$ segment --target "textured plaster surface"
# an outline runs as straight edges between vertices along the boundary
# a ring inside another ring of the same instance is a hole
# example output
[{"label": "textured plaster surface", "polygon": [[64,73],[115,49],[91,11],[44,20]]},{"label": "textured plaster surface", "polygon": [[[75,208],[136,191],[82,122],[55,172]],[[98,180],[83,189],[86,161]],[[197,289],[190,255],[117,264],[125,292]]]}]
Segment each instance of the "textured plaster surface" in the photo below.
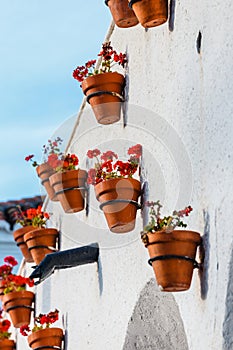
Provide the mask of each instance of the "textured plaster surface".
[{"label": "textured plaster surface", "polygon": [[[170,349],[176,338],[179,342],[177,349],[202,350],[231,350],[233,345],[232,334],[233,323],[232,310],[232,227],[231,220],[233,205],[233,151],[233,90],[232,75],[233,71],[232,8],[232,1],[207,0],[194,2],[189,0],[183,2],[176,0],[173,4],[174,12],[173,31],[169,31],[169,23],[145,31],[140,25],[126,30],[115,28],[111,37],[112,44],[120,51],[126,50],[129,58],[129,64],[126,72],[128,100],[124,107],[126,128],[122,122],[108,126],[97,125],[89,105],[85,107],[76,130],[72,129],[72,123],[65,124],[62,130],[73,135],[70,145],[70,151],[79,153],[81,167],[91,166],[85,157],[87,149],[99,147],[103,150],[111,149],[123,156],[130,145],[140,142],[143,146],[143,158],[142,181],[147,184],[147,199],[160,199],[166,212],[192,204],[194,211],[188,222],[189,228],[202,233],[205,251],[204,270],[194,273],[190,291],[170,295],[161,293],[152,283],[149,289],[153,299],[153,307],[158,311],[156,325],[161,331],[160,339],[156,330],[154,340],[151,332],[154,326],[148,319],[152,316],[143,297],[146,285],[153,277],[153,272],[147,264],[147,252],[140,241],[140,232],[147,213],[142,217],[138,211],[136,229],[125,235],[117,235],[109,232],[103,215],[99,208],[91,187],[89,199],[89,213],[64,214],[59,203],[49,203],[47,209],[53,213],[51,224],[61,230],[61,249],[67,249],[98,241],[100,248],[99,263],[56,272],[48,281],[37,287],[37,311],[42,312],[57,307],[63,316],[61,323],[67,330],[67,349],[97,350],[110,349],[115,350],[132,349],[132,339],[149,347],[152,341],[160,341],[158,350]],[[197,39],[200,31],[202,35],[200,53],[197,52]],[[19,338],[19,349],[27,349],[22,344]],[[140,321],[141,314],[145,315],[145,322]],[[173,309],[173,317],[169,316]]]},{"label": "textured plaster surface", "polygon": [[142,291],[129,322],[126,338],[123,350],[172,350],[176,349],[183,350],[188,350],[188,347],[183,326],[176,303],[175,304],[172,295],[169,297],[162,293],[161,292],[155,293],[156,288],[155,286],[156,282],[152,278],[146,285]]}]

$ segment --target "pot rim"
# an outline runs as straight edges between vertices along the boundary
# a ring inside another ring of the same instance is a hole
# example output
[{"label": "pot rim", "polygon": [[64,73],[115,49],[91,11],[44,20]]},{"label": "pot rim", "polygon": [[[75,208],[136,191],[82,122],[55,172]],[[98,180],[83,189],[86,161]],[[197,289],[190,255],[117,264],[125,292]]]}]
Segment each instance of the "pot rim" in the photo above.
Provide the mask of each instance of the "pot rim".
[{"label": "pot rim", "polygon": [[145,244],[145,247],[158,243],[177,241],[191,241],[199,245],[201,244],[202,238],[200,234],[198,232],[190,230],[173,230],[169,232],[167,232],[163,230],[159,231],[157,231],[145,233],[144,238],[146,236],[144,244]]},{"label": "pot rim", "polygon": [[[25,290],[21,290],[23,291],[16,291],[8,293],[3,295],[3,304],[4,304],[10,300],[13,299],[17,299],[21,298],[20,299],[25,297],[28,298],[34,299],[35,295],[33,292]],[[20,296],[19,294],[20,292]]]},{"label": "pot rim", "polygon": [[[34,236],[41,237],[39,236],[44,236],[48,235],[48,236],[52,235],[57,236],[58,234],[58,230],[54,228],[42,228],[40,229],[36,229],[32,231],[28,232],[24,235],[24,241],[27,241],[28,239],[35,238]],[[54,231],[49,233],[48,232],[48,231]]]},{"label": "pot rim", "polygon": [[[113,72],[111,72],[101,73],[86,77],[83,81],[81,85],[82,89],[84,93],[85,94],[92,84],[95,82],[95,84],[101,83],[103,77],[108,77],[106,78],[113,77],[113,75],[116,81],[112,81],[112,82],[117,83],[124,84],[125,78],[126,77],[122,74],[115,71]],[[109,82],[111,82],[110,80]]]},{"label": "pot rim", "polygon": [[110,179],[104,180],[95,185],[94,186],[95,191],[99,191],[99,188],[103,187],[107,187],[111,188],[116,186],[114,185],[112,184],[124,181],[125,182],[130,182],[134,183],[135,190],[137,190],[138,187],[140,192],[141,190],[141,182],[139,180],[132,178],[112,178]]},{"label": "pot rim", "polygon": [[26,225],[28,226],[24,226],[18,229],[13,232],[14,239],[16,240],[20,237],[24,236],[24,234],[34,230],[35,229],[36,229],[35,227],[31,225]]},{"label": "pot rim", "polygon": [[80,179],[85,179],[86,181],[87,175],[87,171],[82,169],[72,169],[74,170],[70,170],[62,172],[56,172],[50,176],[49,180],[52,185],[59,183],[61,183],[63,178],[70,177],[74,177],[74,174],[78,173],[77,174],[77,178]]},{"label": "pot rim", "polygon": [[1,343],[2,342],[10,344],[9,345],[9,346],[14,345],[15,345],[15,341],[11,339],[0,339],[0,345]]},{"label": "pot rim", "polygon": [[63,329],[58,327],[51,327],[51,328],[36,330],[38,331],[33,332],[28,336],[28,340],[29,344],[35,341],[36,339],[42,337],[40,338],[48,337],[49,335],[49,333],[58,333],[54,336],[63,338],[64,334]]}]

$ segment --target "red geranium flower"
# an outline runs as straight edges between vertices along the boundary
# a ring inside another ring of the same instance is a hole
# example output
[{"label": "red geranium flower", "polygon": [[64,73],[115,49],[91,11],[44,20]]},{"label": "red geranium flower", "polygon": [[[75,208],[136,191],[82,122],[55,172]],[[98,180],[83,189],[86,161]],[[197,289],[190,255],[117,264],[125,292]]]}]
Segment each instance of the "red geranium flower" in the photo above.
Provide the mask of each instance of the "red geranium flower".
[{"label": "red geranium flower", "polygon": [[119,156],[115,153],[111,151],[108,151],[104,153],[101,155],[101,160],[103,160],[105,162],[109,160],[111,160],[112,162],[113,158],[116,158],[117,159],[118,157]]},{"label": "red geranium flower", "polygon": [[140,144],[136,144],[136,145],[129,148],[128,153],[130,155],[132,155],[138,158],[142,155],[142,146]]},{"label": "red geranium flower", "polygon": [[13,267],[17,265],[18,263],[15,258],[11,256],[8,256],[4,258],[4,260],[5,264],[1,265],[0,268],[0,278],[1,280],[5,278],[9,275],[11,274]]},{"label": "red geranium flower", "polygon": [[31,160],[34,156],[35,155],[28,155],[30,156],[26,156],[25,159],[27,161]]},{"label": "red geranium flower", "polygon": [[112,67],[116,64],[121,65],[124,69],[124,67],[127,62],[126,54],[124,53],[117,53],[112,47],[110,42],[107,42],[102,44],[102,49],[98,55],[98,56],[102,58],[101,65],[99,69],[95,69],[96,60],[90,60],[87,62],[82,66],[78,66],[73,72],[73,78],[81,82],[86,78],[93,75],[110,72],[112,71]]},{"label": "red geranium flower", "polygon": [[15,258],[11,256],[8,256],[4,258],[4,262],[5,262],[13,267],[14,265],[15,267],[18,263]]},{"label": "red geranium flower", "polygon": [[139,144],[129,148],[128,152],[131,156],[127,162],[123,162],[119,160],[117,160],[114,164],[113,160],[114,158],[119,159],[117,154],[111,151],[104,152],[100,157],[100,161],[97,156],[100,155],[100,151],[96,149],[94,150],[89,150],[86,155],[91,159],[96,156],[98,162],[95,164],[95,168],[91,168],[88,173],[88,184],[94,185],[99,183],[99,182],[113,178],[123,178],[132,177],[136,172],[138,168],[139,164],[140,155],[142,154],[142,148]]},{"label": "red geranium flower", "polygon": [[55,310],[50,312],[47,314],[41,314],[34,319],[34,326],[31,331],[30,327],[29,329],[29,326],[25,325],[20,328],[20,333],[25,336],[28,336],[28,333],[32,331],[33,332],[34,332],[41,329],[50,328],[51,324],[55,323],[59,318],[59,310],[55,309]]},{"label": "red geranium flower", "polygon": [[92,150],[88,150],[87,155],[87,157],[91,159],[95,157],[98,157],[100,154],[101,153],[100,150],[96,149]]},{"label": "red geranium flower", "polygon": [[3,319],[3,309],[0,309],[0,343],[1,341],[1,340],[5,339],[9,339],[10,335],[12,334],[8,332],[8,331],[11,325],[11,322],[7,319]]},{"label": "red geranium flower", "polygon": [[48,213],[42,211],[42,207],[40,206],[36,207],[38,208],[30,208],[28,209],[24,212],[23,213],[19,207],[18,219],[17,222],[21,224],[23,227],[28,226],[41,227],[45,227],[45,225],[50,216],[49,215]]},{"label": "red geranium flower", "polygon": [[1,283],[4,288],[4,294],[10,293],[11,292],[25,290],[27,284],[29,287],[33,287],[34,285],[34,281],[28,278],[18,275],[11,274],[7,276],[1,281]]},{"label": "red geranium flower", "polygon": [[31,331],[29,326],[28,325],[24,325],[20,327],[20,333],[24,336],[28,336],[28,333]]}]

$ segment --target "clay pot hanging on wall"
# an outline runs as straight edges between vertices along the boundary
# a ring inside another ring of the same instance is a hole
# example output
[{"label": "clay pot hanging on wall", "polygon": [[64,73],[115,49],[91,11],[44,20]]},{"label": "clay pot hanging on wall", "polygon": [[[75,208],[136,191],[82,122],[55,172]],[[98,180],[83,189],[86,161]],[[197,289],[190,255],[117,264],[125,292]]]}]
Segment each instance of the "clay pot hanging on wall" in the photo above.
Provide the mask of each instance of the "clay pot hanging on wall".
[{"label": "clay pot hanging on wall", "polygon": [[40,228],[27,233],[24,235],[24,239],[36,265],[38,265],[44,258],[47,254],[53,253],[56,249],[56,244],[58,235],[58,231],[56,229],[50,228]]},{"label": "clay pot hanging on wall", "polygon": [[2,282],[0,279],[0,301],[1,301],[4,294],[3,292],[4,292],[5,287],[2,286]]},{"label": "clay pot hanging on wall", "polygon": [[15,342],[13,340],[7,339],[0,339],[0,350],[14,350],[15,348]]},{"label": "clay pot hanging on wall", "polygon": [[48,329],[44,329],[33,332],[28,336],[28,342],[29,346],[33,349],[37,349],[50,350],[53,346],[54,348],[55,349],[61,349],[63,337],[63,333],[62,329],[58,328],[46,328]]},{"label": "clay pot hanging on wall", "polygon": [[23,325],[28,324],[30,323],[31,313],[32,309],[33,311],[32,305],[34,298],[34,293],[28,291],[22,290],[24,291],[11,292],[4,295],[2,299],[3,307],[5,311],[9,314],[14,327],[19,328]]},{"label": "clay pot hanging on wall", "polygon": [[53,189],[49,181],[49,177],[56,172],[50,167],[51,166],[47,163],[42,163],[44,164],[39,165],[36,169],[38,176],[41,180],[41,183],[45,188],[50,200],[54,201],[58,201],[58,198],[57,198]]},{"label": "clay pot hanging on wall", "polygon": [[133,10],[139,21],[143,27],[148,28],[158,26],[166,22],[168,18],[168,0],[127,0],[129,1],[129,5]]},{"label": "clay pot hanging on wall", "polygon": [[153,267],[158,285],[159,285],[162,291],[173,292],[184,291],[190,288],[191,281],[194,267],[198,266],[195,260],[197,247],[201,242],[201,238],[199,233],[193,231],[179,230],[175,230],[168,233],[164,231],[160,231],[152,233],[147,233],[143,240],[148,250],[150,258],[149,262]]},{"label": "clay pot hanging on wall", "polygon": [[85,199],[87,172],[83,170],[79,169],[77,170],[71,170],[57,173],[53,174],[50,178],[50,183],[54,190],[63,208],[66,213],[71,213],[78,212],[84,209]]},{"label": "clay pot hanging on wall", "polygon": [[87,97],[87,101],[91,104],[92,108],[97,120],[101,124],[111,124],[116,122],[120,120],[121,110],[121,103],[123,100],[123,92],[125,79],[123,75],[116,72],[109,72],[107,73],[97,74],[86,78],[82,83],[82,88],[83,92]]},{"label": "clay pot hanging on wall", "polygon": [[109,8],[111,12],[114,21],[117,26],[121,28],[128,28],[134,26],[138,24],[138,20],[131,8],[129,8],[128,4],[128,0],[105,0],[105,3]]},{"label": "clay pot hanging on wall", "polygon": [[139,181],[131,178],[120,178],[116,179],[111,179],[103,181],[96,185],[95,186],[95,192],[97,200],[101,202],[100,208],[103,210],[110,230],[115,233],[125,233],[133,230],[135,226],[136,214],[139,207],[138,201],[141,191],[141,185]]},{"label": "clay pot hanging on wall", "polygon": [[24,236],[26,233],[31,231],[35,229],[35,227],[31,226],[25,226],[13,232],[14,239],[17,245],[20,249],[27,263],[28,262],[33,262],[33,258],[29,250],[28,249],[26,244],[24,240]]}]

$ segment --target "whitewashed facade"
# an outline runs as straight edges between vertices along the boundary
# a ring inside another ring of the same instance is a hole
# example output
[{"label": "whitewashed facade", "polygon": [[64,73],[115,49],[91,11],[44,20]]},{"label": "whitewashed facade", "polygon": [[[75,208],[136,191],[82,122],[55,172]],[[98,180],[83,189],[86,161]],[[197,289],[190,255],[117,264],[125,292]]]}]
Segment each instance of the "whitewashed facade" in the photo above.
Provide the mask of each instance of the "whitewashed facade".
[{"label": "whitewashed facade", "polygon": [[[159,27],[146,30],[139,25],[130,29],[110,28],[108,37],[116,49],[127,52],[129,60],[127,71],[127,102],[124,107],[125,117],[119,123],[107,126],[97,124],[89,105],[82,105],[74,128],[61,127],[70,137],[67,149],[79,155],[82,169],[87,166],[86,151],[98,147],[104,150],[112,149],[123,156],[130,145],[141,143],[143,147],[142,181],[148,184],[147,198],[160,200],[165,206],[165,212],[191,204],[194,210],[188,222],[189,228],[200,232],[203,236],[205,251],[204,273],[195,272],[190,291],[172,294],[160,292],[154,281],[153,271],[147,263],[148,255],[140,240],[140,232],[146,219],[138,212],[136,229],[132,232],[122,235],[110,233],[91,188],[89,213],[65,214],[58,203],[45,203],[46,210],[53,212],[51,224],[60,230],[62,250],[97,242],[100,247],[99,263],[59,271],[36,288],[37,298],[36,307],[38,313],[58,308],[63,316],[59,323],[66,330],[66,349],[99,350],[153,350],[207,350],[233,350],[232,272],[233,260],[231,218],[233,207],[232,195],[233,153],[233,99],[232,20],[231,15],[233,4],[229,1],[182,2],[172,0],[174,19]],[[28,349],[25,340],[18,336],[18,349]],[[27,275],[33,271],[28,266]]]}]

